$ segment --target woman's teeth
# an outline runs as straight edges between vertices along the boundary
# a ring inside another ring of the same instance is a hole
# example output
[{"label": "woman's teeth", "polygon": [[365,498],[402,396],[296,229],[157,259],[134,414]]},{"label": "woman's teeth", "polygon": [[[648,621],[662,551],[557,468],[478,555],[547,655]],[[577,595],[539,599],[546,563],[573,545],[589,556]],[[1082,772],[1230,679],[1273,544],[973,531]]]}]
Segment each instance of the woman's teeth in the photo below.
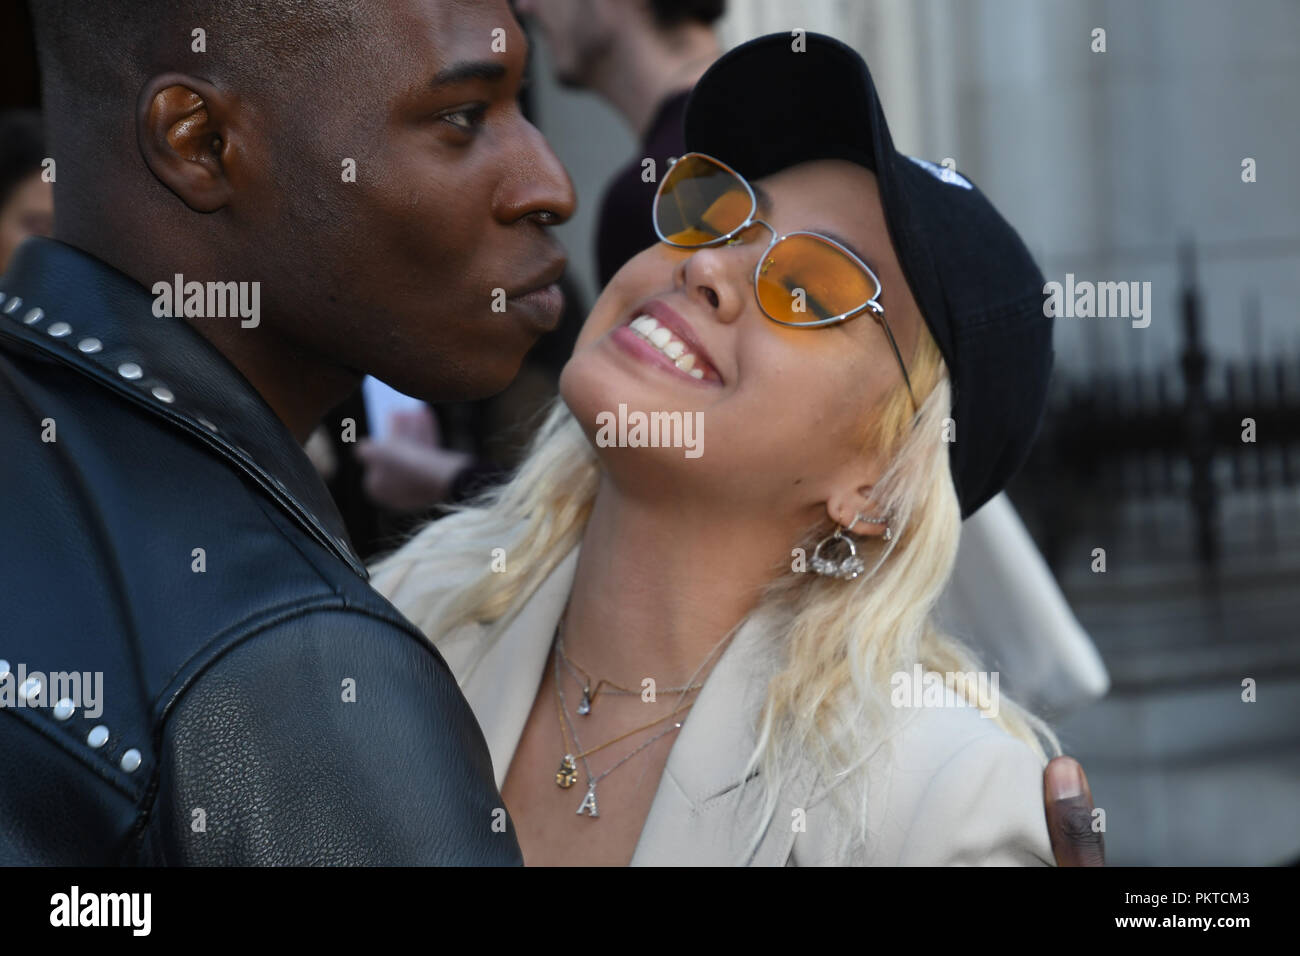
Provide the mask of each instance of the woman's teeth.
[{"label": "woman's teeth", "polygon": [[659,325],[658,320],[648,315],[643,314],[634,319],[630,324],[630,328],[672,360],[676,367],[697,379],[701,379],[705,376],[703,370],[695,367],[696,357],[681,340],[675,338],[667,328]]}]

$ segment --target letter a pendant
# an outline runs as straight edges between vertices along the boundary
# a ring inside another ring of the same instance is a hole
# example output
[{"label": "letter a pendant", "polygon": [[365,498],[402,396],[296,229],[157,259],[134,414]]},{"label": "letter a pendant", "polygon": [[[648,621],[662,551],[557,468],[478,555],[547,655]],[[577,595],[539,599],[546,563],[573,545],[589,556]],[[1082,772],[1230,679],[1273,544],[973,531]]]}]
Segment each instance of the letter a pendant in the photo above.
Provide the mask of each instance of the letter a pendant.
[{"label": "letter a pendant", "polygon": [[595,789],[595,781],[589,783],[589,788],[585,797],[576,812],[579,816],[586,811],[590,817],[594,818],[599,816],[596,800]]}]

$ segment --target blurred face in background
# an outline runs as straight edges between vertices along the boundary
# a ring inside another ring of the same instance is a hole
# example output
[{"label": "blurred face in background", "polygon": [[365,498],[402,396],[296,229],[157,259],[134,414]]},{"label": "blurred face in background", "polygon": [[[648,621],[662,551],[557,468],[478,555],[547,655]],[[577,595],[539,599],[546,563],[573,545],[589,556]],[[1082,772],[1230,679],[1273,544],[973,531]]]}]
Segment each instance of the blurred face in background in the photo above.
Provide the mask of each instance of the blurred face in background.
[{"label": "blurred face in background", "polygon": [[19,182],[0,205],[0,273],[4,273],[14,252],[22,241],[31,236],[48,236],[52,234],[53,222],[53,193],[51,184],[42,180],[39,170]]},{"label": "blurred face in background", "polygon": [[517,0],[515,7],[520,15],[532,18],[540,29],[553,58],[556,77],[562,85],[572,88],[584,88],[590,84],[590,70],[601,54],[607,50],[618,23],[635,14],[634,5],[623,0]]}]

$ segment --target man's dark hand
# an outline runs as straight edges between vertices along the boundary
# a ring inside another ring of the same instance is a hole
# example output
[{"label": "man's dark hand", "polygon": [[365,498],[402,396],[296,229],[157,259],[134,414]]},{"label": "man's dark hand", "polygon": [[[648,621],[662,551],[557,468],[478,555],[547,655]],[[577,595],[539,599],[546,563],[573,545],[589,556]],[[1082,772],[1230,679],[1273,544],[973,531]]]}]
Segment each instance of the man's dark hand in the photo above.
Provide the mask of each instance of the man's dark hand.
[{"label": "man's dark hand", "polygon": [[1052,848],[1058,866],[1104,866],[1104,844],[1102,832],[1094,830],[1093,801],[1086,777],[1080,764],[1071,757],[1059,756],[1050,761],[1044,772],[1044,794],[1047,822]]}]

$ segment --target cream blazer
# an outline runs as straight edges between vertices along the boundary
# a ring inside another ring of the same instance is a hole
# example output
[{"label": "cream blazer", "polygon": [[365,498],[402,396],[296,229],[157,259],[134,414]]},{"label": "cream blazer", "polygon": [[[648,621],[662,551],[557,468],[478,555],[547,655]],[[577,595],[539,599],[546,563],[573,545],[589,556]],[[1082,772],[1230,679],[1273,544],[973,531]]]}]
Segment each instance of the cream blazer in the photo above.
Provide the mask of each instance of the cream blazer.
[{"label": "cream blazer", "polygon": [[[635,865],[824,865],[834,863],[836,849],[846,844],[852,823],[841,815],[815,769],[800,766],[754,852],[747,854],[761,800],[757,787],[740,785],[766,686],[765,626],[752,618],[734,637],[711,672],[672,747],[631,862]],[[907,715],[905,727],[869,761],[867,821],[871,843],[848,859],[854,865],[1051,865],[1053,861],[1043,808],[1042,767],[1032,751],[971,708],[919,708]],[[576,547],[540,585],[492,644],[482,641],[483,625],[466,625],[437,644],[468,700],[487,741],[499,789],[502,785],[543,677],[556,626],[572,587],[579,551]],[[377,575],[371,582],[401,610],[415,589],[442,604],[462,581],[421,582],[417,569],[396,586],[391,575]]]}]

